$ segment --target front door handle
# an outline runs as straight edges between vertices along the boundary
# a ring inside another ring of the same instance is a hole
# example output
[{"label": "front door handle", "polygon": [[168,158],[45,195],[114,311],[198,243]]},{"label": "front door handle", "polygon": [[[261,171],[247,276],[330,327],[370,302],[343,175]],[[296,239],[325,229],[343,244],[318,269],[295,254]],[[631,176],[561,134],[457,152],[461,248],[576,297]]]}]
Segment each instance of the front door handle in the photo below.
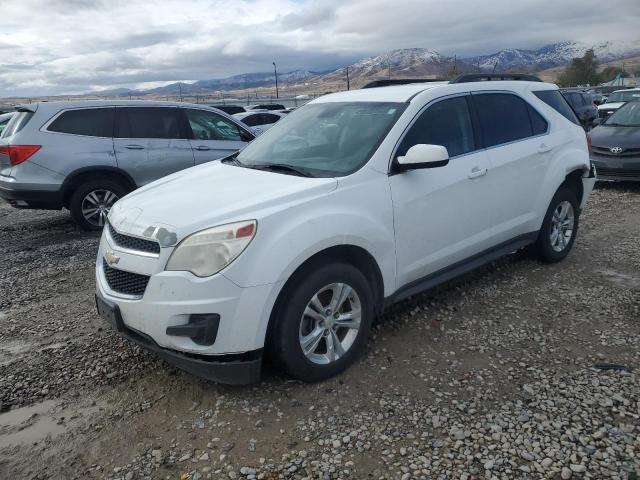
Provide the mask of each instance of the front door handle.
[{"label": "front door handle", "polygon": [[540,145],[538,149],[538,153],[545,153],[550,152],[553,148],[552,146],[548,146],[544,143]]},{"label": "front door handle", "polygon": [[200,145],[195,147],[195,150],[202,151],[207,151],[211,150],[211,148],[207,146]]},{"label": "front door handle", "polygon": [[135,150],[141,150],[145,148],[141,145],[137,144],[130,144],[125,146],[126,149]]},{"label": "front door handle", "polygon": [[480,169],[479,167],[474,167],[471,172],[468,176],[469,179],[473,179],[481,177],[487,174],[488,170],[487,168]]}]

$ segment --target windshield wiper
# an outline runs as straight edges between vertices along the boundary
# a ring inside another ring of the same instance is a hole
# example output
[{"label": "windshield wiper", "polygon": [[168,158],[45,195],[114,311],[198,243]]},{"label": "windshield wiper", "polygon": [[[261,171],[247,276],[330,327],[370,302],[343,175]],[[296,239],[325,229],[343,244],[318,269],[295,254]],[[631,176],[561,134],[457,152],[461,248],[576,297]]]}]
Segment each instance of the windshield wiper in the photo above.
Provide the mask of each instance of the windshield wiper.
[{"label": "windshield wiper", "polygon": [[242,165],[244,166],[260,170],[275,171],[275,172],[290,173],[300,176],[307,177],[315,177],[309,171],[301,167],[297,167],[285,164],[273,163],[258,163],[260,164],[246,165]]}]

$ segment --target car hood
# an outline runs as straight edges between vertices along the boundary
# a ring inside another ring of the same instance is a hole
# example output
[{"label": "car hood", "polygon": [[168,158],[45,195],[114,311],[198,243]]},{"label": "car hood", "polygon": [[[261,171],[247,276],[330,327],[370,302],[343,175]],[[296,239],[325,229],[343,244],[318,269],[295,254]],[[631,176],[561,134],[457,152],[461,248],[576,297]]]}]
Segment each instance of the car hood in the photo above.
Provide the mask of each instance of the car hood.
[{"label": "car hood", "polygon": [[261,218],[273,211],[289,208],[304,201],[333,191],[337,185],[336,178],[310,178],[251,169],[215,162],[187,169],[156,181],[131,193],[116,203],[110,212],[109,221],[118,231],[140,236],[157,238],[163,246],[170,246],[192,233],[209,227],[237,221]]},{"label": "car hood", "polygon": [[598,109],[600,110],[607,109],[605,110],[613,109],[617,109],[619,108],[627,102],[613,102],[611,103],[605,103],[598,106]]},{"label": "car hood", "polygon": [[605,148],[620,147],[624,149],[633,148],[640,148],[640,127],[624,127],[606,126],[602,125],[595,128],[589,132],[592,140],[592,146]]}]

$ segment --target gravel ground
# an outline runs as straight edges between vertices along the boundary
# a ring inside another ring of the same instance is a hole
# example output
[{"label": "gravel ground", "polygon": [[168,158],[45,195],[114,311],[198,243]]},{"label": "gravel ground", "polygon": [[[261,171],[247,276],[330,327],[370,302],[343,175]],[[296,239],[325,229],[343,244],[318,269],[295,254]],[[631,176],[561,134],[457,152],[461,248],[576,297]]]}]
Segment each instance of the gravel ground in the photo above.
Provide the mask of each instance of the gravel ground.
[{"label": "gravel ground", "polygon": [[114,335],[93,311],[93,265],[99,237],[78,231],[65,213],[19,211],[0,204],[0,478],[229,479],[500,479],[637,478],[640,474],[640,280],[640,186],[608,185],[596,189],[582,218],[580,235],[571,255],[561,265],[544,265],[519,253],[479,271],[395,306],[375,329],[364,358],[336,379],[312,385],[293,382],[268,370],[258,386],[236,387],[215,385],[185,374]]}]

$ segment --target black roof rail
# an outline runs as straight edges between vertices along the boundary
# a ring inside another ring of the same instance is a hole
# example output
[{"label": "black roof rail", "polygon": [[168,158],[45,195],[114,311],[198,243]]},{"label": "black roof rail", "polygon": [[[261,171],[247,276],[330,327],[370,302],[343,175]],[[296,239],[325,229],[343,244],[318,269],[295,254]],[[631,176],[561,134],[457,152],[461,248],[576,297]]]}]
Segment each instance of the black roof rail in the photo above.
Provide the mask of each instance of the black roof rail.
[{"label": "black roof rail", "polygon": [[497,81],[512,80],[525,81],[542,82],[542,80],[534,75],[515,73],[470,73],[458,75],[448,83],[452,84],[485,81]]},{"label": "black roof rail", "polygon": [[410,78],[405,79],[389,79],[375,80],[368,83],[362,87],[364,89],[369,88],[373,88],[389,86],[398,85],[403,85],[416,83],[435,82],[440,82],[444,80],[440,79],[428,79]]}]

